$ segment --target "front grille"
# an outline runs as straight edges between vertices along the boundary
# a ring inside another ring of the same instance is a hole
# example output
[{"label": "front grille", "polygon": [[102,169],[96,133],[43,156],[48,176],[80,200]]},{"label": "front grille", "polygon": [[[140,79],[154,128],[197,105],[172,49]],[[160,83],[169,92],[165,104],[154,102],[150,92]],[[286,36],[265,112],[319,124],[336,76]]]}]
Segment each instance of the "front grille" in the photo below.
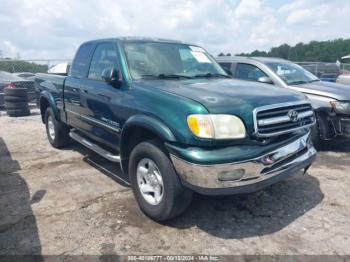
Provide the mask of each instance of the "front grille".
[{"label": "front grille", "polygon": [[297,103],[290,103],[280,104],[262,107],[258,108],[254,110],[254,115],[255,135],[262,137],[269,137],[287,133],[295,131],[299,129],[307,127],[313,125],[315,122],[315,118],[313,110],[311,104],[304,102]]}]

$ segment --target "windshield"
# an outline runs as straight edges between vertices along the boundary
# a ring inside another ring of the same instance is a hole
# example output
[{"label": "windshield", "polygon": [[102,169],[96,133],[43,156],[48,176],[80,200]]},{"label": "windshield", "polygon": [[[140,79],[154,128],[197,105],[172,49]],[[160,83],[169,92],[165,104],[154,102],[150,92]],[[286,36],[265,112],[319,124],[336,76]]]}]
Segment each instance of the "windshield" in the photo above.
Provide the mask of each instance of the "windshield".
[{"label": "windshield", "polygon": [[199,47],[184,44],[151,42],[126,42],[124,45],[124,50],[131,75],[133,79],[162,78],[184,78],[207,77],[229,77],[225,72],[206,51]]},{"label": "windshield", "polygon": [[318,81],[320,80],[314,75],[300,66],[296,64],[291,63],[271,62],[267,62],[266,65],[272,69],[287,85],[295,85],[308,83]]}]

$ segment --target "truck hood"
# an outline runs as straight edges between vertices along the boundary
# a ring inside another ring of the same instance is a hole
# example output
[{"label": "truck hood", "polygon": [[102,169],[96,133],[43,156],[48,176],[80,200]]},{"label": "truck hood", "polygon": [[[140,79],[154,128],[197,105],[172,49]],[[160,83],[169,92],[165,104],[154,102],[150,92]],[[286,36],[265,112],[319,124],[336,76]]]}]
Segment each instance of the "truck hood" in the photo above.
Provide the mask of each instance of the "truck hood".
[{"label": "truck hood", "polygon": [[313,82],[311,83],[294,86],[289,86],[294,90],[299,91],[304,93],[323,96],[333,98],[337,100],[344,101],[350,101],[350,86],[336,83],[321,81],[317,81],[319,82]]},{"label": "truck hood", "polygon": [[306,97],[301,93],[265,84],[229,79],[194,79],[192,80],[160,80],[135,82],[135,85],[145,88],[155,88],[165,92],[190,99],[198,102],[205,106],[210,113],[219,114],[233,114],[238,116],[245,120],[247,124],[252,124],[252,112],[256,107],[287,102],[301,101]]}]

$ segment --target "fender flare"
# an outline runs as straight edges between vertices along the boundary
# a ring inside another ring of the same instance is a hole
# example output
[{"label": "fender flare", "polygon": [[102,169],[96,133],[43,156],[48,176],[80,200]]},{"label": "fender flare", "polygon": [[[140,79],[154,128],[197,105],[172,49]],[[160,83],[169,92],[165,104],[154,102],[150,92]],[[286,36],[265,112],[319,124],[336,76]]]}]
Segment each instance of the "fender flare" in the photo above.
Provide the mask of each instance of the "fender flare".
[{"label": "fender flare", "polygon": [[[45,90],[40,93],[39,103],[39,107],[41,110],[41,104],[43,99],[45,99],[49,104],[49,105],[52,109],[54,113],[55,117],[57,121],[60,121],[60,115],[56,104],[53,95],[51,93]],[[46,112],[40,112],[43,114]]]},{"label": "fender flare", "polygon": [[125,149],[127,145],[126,142],[126,138],[128,134],[128,129],[138,127],[146,129],[161,138],[162,140],[172,142],[176,142],[176,139],[173,133],[168,127],[167,125],[166,125],[158,119],[154,117],[145,115],[134,115],[128,119],[124,125],[121,133],[121,137],[120,142],[121,140],[120,149],[120,153],[122,157],[125,156]]},{"label": "fender flare", "polygon": [[120,137],[120,141],[121,141],[119,149],[120,149],[121,163],[121,167],[122,171],[126,174],[128,173],[128,166],[127,168],[128,161],[128,157],[127,153],[128,147],[127,141],[128,131],[129,130],[136,127],[143,128],[153,133],[157,136],[161,138],[162,140],[172,142],[176,142],[176,138],[170,129],[162,122],[156,118],[151,116],[143,115],[134,115],[127,120],[123,127]]}]

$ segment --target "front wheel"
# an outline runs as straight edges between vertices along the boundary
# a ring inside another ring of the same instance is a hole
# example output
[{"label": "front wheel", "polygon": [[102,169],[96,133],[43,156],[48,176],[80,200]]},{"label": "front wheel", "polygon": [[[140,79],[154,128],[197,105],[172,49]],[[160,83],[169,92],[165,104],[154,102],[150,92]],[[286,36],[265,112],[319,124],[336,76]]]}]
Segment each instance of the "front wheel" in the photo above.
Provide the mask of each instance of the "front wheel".
[{"label": "front wheel", "polygon": [[311,139],[313,144],[315,148],[318,148],[320,143],[320,136],[318,124],[317,123],[311,127]]},{"label": "front wheel", "polygon": [[192,199],[192,192],[181,184],[180,180],[175,171],[170,160],[165,151],[161,143],[157,140],[150,140],[138,144],[133,150],[130,156],[129,167],[129,174],[131,183],[135,197],[142,211],[148,216],[157,221],[163,221],[168,220],[182,213],[189,205]]}]

